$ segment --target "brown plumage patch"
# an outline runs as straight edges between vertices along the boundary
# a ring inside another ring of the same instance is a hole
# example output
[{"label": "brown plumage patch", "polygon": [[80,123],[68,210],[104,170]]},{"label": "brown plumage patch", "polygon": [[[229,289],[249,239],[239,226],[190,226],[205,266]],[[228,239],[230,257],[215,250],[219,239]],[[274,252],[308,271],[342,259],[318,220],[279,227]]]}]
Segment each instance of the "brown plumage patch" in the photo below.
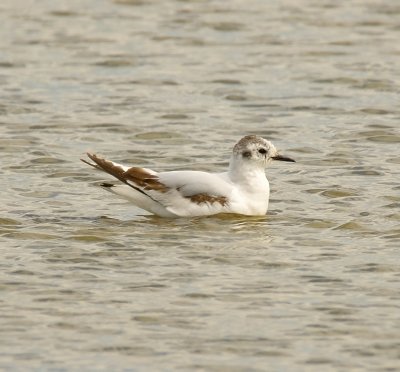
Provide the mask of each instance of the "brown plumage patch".
[{"label": "brown plumage patch", "polygon": [[110,161],[99,157],[94,154],[87,153],[89,158],[97,164],[92,164],[84,160],[85,163],[100,169],[110,174],[121,181],[125,183],[131,182],[136,185],[146,190],[152,190],[162,192],[164,193],[168,191],[168,187],[159,181],[158,177],[154,175],[149,173],[142,168],[136,167],[131,167],[126,171],[121,167],[116,165]]},{"label": "brown plumage patch", "polygon": [[194,195],[188,197],[191,201],[198,204],[207,203],[213,204],[214,203],[218,203],[222,206],[224,206],[228,203],[228,199],[226,197],[222,196],[214,196],[202,193]]},{"label": "brown plumage patch", "polygon": [[124,173],[124,177],[128,180],[143,188],[145,190],[152,190],[161,192],[165,193],[169,190],[167,186],[160,182],[158,177],[145,171],[143,168],[135,167],[131,167]]},{"label": "brown plumage patch", "polygon": [[127,182],[126,181],[123,176],[125,172],[122,167],[118,166],[117,166],[113,163],[112,162],[105,159],[101,158],[94,154],[87,153],[87,155],[90,159],[96,163],[97,164],[92,164],[82,159],[81,160],[85,162],[87,164],[94,166],[95,168],[99,168],[115,177],[116,178],[123,182]]}]

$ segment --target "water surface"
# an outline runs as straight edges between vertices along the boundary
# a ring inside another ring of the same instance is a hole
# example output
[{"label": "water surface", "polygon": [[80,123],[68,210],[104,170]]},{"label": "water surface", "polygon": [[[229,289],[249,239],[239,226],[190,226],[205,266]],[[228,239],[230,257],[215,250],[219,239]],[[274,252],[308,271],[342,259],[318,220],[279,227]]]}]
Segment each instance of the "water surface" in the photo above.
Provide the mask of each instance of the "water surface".
[{"label": "water surface", "polygon": [[[0,110],[1,201],[0,228],[1,253],[0,290],[0,366],[5,369],[96,369],[241,371],[284,370],[396,370],[400,368],[400,198],[399,23],[400,7],[394,2],[264,1],[125,1],[7,1],[1,3]],[[162,170],[181,169],[224,171],[233,144],[245,134],[261,134],[298,162],[294,164],[275,164],[266,171],[271,184],[270,212],[264,217],[223,216],[170,220],[153,217],[98,188],[98,183],[108,179],[78,161],[90,149],[119,162]]]}]

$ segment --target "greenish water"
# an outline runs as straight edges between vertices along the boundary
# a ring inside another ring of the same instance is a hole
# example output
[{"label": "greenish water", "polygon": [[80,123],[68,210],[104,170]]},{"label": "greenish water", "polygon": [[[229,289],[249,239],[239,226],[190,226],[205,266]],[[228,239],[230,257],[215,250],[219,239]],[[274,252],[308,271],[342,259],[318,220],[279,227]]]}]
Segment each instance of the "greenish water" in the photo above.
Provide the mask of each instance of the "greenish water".
[{"label": "greenish water", "polygon": [[[1,3],[0,108],[1,208],[0,219],[0,367],[4,369],[65,370],[116,370],[299,371],[357,370],[384,371],[400,369],[400,201],[399,164],[400,122],[399,6],[394,2],[264,1],[102,1],[19,1]],[[78,161],[90,149],[121,163],[148,167],[158,170],[189,169],[224,171],[233,144],[245,134],[260,134],[297,160],[296,164],[276,164],[266,170],[271,184],[270,210],[266,217],[223,216],[170,220],[153,217],[99,189],[98,184],[108,178]]]}]

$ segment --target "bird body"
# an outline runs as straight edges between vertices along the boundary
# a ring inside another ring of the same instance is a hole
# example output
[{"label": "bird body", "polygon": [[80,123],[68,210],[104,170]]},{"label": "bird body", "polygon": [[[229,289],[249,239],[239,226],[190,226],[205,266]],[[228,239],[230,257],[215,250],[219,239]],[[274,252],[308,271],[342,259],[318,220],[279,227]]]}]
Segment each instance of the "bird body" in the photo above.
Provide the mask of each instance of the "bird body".
[{"label": "bird body", "polygon": [[212,215],[220,213],[233,213],[245,215],[265,215],[268,209],[269,193],[269,183],[265,175],[265,168],[271,160],[295,161],[289,158],[279,155],[275,147],[269,141],[257,136],[245,136],[234,147],[228,171],[221,173],[211,173],[199,171],[180,171],[158,172],[145,168],[129,167],[101,158],[94,154],[88,153],[87,155],[94,163],[81,159],[86,163],[110,174],[122,182],[121,184],[112,184],[106,183],[101,185],[115,194],[125,198],[132,202],[137,206],[161,217],[187,217]]}]

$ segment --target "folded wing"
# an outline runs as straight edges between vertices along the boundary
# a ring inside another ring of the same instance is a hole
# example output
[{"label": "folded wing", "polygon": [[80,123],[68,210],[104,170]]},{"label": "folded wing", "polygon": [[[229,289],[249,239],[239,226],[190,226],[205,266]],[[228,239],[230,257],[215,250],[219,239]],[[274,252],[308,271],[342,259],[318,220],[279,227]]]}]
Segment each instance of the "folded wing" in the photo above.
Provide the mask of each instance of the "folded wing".
[{"label": "folded wing", "polygon": [[[233,186],[226,178],[220,175],[197,171],[184,171],[162,172],[158,173],[146,168],[133,167],[129,168],[117,163],[98,157],[97,155],[88,153],[88,156],[95,164],[82,160],[87,164],[100,169],[110,174],[122,182],[131,189],[130,191],[125,188],[117,192],[117,185],[115,192],[137,203],[138,206],[153,213],[160,214],[160,208],[165,209],[169,213],[178,216],[201,215],[225,212],[229,207],[229,196],[232,192]],[[148,203],[144,197],[149,198]]]}]

